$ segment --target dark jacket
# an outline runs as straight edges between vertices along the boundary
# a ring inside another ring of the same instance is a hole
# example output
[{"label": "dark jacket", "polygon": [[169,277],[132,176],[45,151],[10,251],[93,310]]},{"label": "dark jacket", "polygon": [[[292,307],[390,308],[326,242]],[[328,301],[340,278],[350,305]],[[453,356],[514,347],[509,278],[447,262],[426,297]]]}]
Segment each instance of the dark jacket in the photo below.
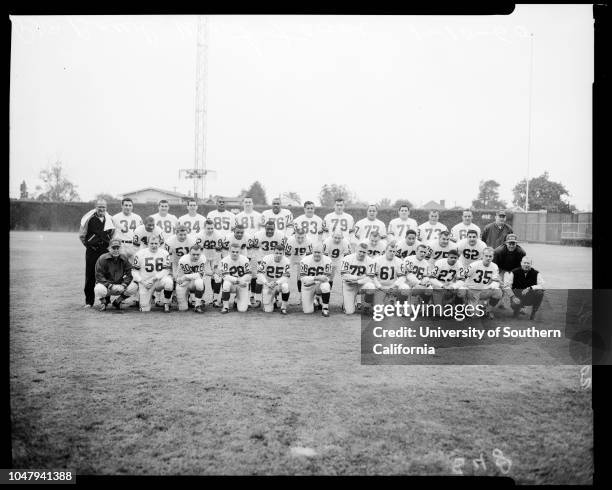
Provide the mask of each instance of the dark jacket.
[{"label": "dark jacket", "polygon": [[512,228],[508,225],[504,223],[501,229],[493,222],[485,226],[485,227],[482,233],[482,239],[489,247],[496,248],[505,243],[506,236],[513,232]]},{"label": "dark jacket", "polygon": [[108,287],[111,285],[122,285],[126,287],[132,282],[132,266],[126,256],[122,254],[115,258],[109,253],[105,253],[98,258],[95,270],[96,282]]},{"label": "dark jacket", "polygon": [[493,262],[498,266],[500,271],[511,271],[516,268],[520,267],[521,261],[526,254],[526,252],[518,244],[513,252],[510,252],[505,244],[495,248]]},{"label": "dark jacket", "polygon": [[526,273],[519,267],[512,270],[513,278],[512,289],[518,289],[522,290],[536,285],[539,272],[533,268],[528,271],[527,275],[524,274]]},{"label": "dark jacket", "polygon": [[107,249],[110,241],[114,233],[114,225],[112,221],[112,217],[106,212],[104,221],[100,221],[94,210],[86,214],[82,219],[79,231],[79,238],[89,251],[102,251]]}]

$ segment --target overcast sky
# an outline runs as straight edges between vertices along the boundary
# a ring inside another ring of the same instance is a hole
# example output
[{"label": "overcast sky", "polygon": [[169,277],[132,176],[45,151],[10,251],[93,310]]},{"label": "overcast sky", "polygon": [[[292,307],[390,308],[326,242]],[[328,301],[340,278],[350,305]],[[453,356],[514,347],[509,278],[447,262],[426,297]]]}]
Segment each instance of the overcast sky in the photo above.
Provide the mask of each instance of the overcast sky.
[{"label": "overcast sky", "polygon": [[[501,197],[511,203],[513,186],[526,175],[528,147],[530,32],[534,34],[534,75],[532,109],[531,177],[548,171],[552,180],[563,182],[579,209],[591,209],[593,34],[592,5],[520,5],[511,16],[211,16],[209,21],[207,162],[218,173],[207,185],[206,194],[235,195],[256,180],[262,181],[269,198],[281,192],[295,191],[304,199],[315,199],[323,183],[345,184],[363,200],[408,198],[416,205],[445,198],[447,206],[471,204],[482,178],[500,181]],[[179,169],[194,165],[196,16],[45,17],[12,17],[10,120],[10,196],[17,197],[22,179],[33,191],[41,169],[59,159],[85,201],[104,191],[115,195],[149,186],[185,192],[193,187],[190,181],[179,179]]]}]

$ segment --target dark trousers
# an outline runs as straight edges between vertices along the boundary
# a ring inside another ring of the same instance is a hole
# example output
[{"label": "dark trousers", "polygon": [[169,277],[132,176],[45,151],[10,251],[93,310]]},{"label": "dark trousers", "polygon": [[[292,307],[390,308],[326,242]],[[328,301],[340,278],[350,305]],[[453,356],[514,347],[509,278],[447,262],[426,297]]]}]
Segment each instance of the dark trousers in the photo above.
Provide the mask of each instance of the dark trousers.
[{"label": "dark trousers", "polygon": [[533,306],[532,311],[534,312],[538,310],[543,300],[544,292],[543,290],[539,289],[529,291],[524,297],[521,289],[514,289],[513,291],[516,297],[521,300],[520,305],[516,305],[511,302],[511,306],[513,310],[518,310],[526,306]]},{"label": "dark trousers", "polygon": [[88,248],[86,251],[85,261],[86,259],[85,274],[85,284],[84,291],[86,304],[93,305],[95,300],[94,289],[96,283],[95,274],[95,266],[97,261],[100,256],[107,252],[105,249],[99,250],[93,250]]}]

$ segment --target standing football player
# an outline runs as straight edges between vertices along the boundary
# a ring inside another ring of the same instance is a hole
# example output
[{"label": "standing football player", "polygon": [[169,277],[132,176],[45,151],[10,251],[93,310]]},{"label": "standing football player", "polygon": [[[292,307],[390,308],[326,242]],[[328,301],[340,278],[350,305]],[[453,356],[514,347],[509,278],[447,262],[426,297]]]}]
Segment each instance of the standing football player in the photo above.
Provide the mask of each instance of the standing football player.
[{"label": "standing football player", "polygon": [[222,288],[222,308],[221,313],[225,314],[229,312],[229,302],[231,294],[235,293],[235,303],[239,312],[246,312],[249,304],[248,286],[250,281],[251,276],[248,258],[240,253],[242,246],[238,243],[230,243],[230,254],[221,260]]},{"label": "standing football player", "polygon": [[428,246],[424,244],[418,244],[416,255],[408,256],[405,260],[406,281],[410,287],[413,300],[428,303],[431,298],[432,292],[432,287],[430,283],[430,268],[429,263],[425,257],[428,250]]},{"label": "standing football player", "polygon": [[188,294],[195,293],[195,302],[194,313],[203,313],[203,297],[205,289],[204,278],[206,260],[199,245],[193,245],[190,249],[188,254],[184,255],[179,261],[178,268],[178,273],[176,277],[176,291],[179,311],[186,311],[188,308]]},{"label": "standing football player", "polygon": [[437,240],[438,236],[441,231],[448,231],[448,228],[443,224],[439,222],[439,211],[435,210],[431,210],[429,213],[429,220],[426,222],[418,226],[418,239],[425,243],[433,240]]},{"label": "standing football player", "polygon": [[441,258],[435,262],[430,279],[430,283],[433,288],[433,302],[436,304],[446,305],[452,303],[456,296],[463,297],[464,286],[463,279],[465,271],[458,260],[459,256],[459,252],[455,249],[451,249],[445,258]]},{"label": "standing football player", "polygon": [[376,231],[383,240],[385,238],[387,233],[385,224],[381,220],[377,219],[377,205],[368,205],[366,218],[361,219],[355,224],[354,235],[355,242],[368,240],[371,233]]},{"label": "standing football player", "polygon": [[178,220],[178,224],[186,227],[188,234],[196,234],[200,232],[204,227],[205,217],[198,213],[197,214],[198,206],[196,199],[189,199],[187,206],[188,213],[182,216]]},{"label": "standing football player", "polygon": [[286,256],[290,259],[291,268],[291,275],[296,277],[298,293],[301,293],[302,283],[300,277],[300,263],[303,257],[312,253],[312,243],[307,237],[303,230],[300,228],[295,230],[295,234],[291,236],[286,240],[285,251]]},{"label": "standing football player", "polygon": [[204,255],[206,259],[205,268],[205,276],[210,278],[210,284],[212,291],[212,306],[216,308],[221,306],[218,296],[220,295],[222,281],[220,268],[221,254],[223,243],[223,237],[214,227],[213,221],[206,219],[204,226],[204,231],[196,235],[196,242],[203,250]]},{"label": "standing football player", "polygon": [[388,234],[390,238],[392,235],[398,244],[405,238],[407,230],[418,230],[418,225],[415,219],[409,217],[410,213],[410,209],[408,205],[405,204],[400,206],[398,213],[399,217],[391,220],[388,226]]},{"label": "standing football player", "polygon": [[243,199],[243,211],[237,214],[236,219],[236,224],[242,226],[245,231],[245,236],[249,242],[247,248],[247,257],[250,261],[250,267],[252,274],[250,286],[251,296],[251,307],[259,307],[261,303],[258,304],[254,296],[259,287],[257,280],[257,275],[258,267],[255,259],[256,251],[250,246],[255,235],[261,228],[262,214],[253,210],[253,200],[250,196]]},{"label": "standing football player", "polygon": [[478,239],[478,233],[474,230],[468,230],[466,238],[462,240],[457,244],[457,248],[460,255],[460,262],[466,271],[471,263],[483,258],[483,253],[487,246],[482,240]]},{"label": "standing football player", "polygon": [[164,199],[159,201],[158,209],[158,213],[154,214],[153,217],[157,226],[164,232],[165,236],[169,236],[176,233],[176,231],[178,220],[176,216],[168,213],[170,208],[168,201]]},{"label": "standing football player", "polygon": [[131,260],[135,252],[133,243],[134,233],[137,227],[143,224],[141,217],[137,214],[133,212],[133,202],[131,198],[126,198],[121,201],[122,211],[112,216],[113,223],[116,228],[113,237],[122,241],[122,248],[121,253]]},{"label": "standing football player", "polygon": [[350,236],[354,230],[354,218],[349,214],[344,212],[345,204],[343,198],[338,198],[335,200],[334,211],[326,215],[323,221],[324,231],[328,236],[332,236],[336,231],[340,231],[343,235],[343,237],[350,241]]},{"label": "standing football player", "polygon": [[224,198],[220,197],[216,200],[217,209],[209,212],[206,219],[213,220],[214,228],[221,233],[227,235],[233,230],[236,225],[236,215],[230,211],[226,210]]},{"label": "standing football player", "polygon": [[416,255],[417,247],[422,243],[417,240],[417,230],[411,229],[406,231],[404,240],[400,242],[396,249],[396,255],[400,258],[404,259],[409,256]]},{"label": "standing football player", "polygon": [[154,218],[151,216],[145,218],[144,223],[136,228],[133,233],[133,244],[136,249],[146,249],[151,238],[156,237],[158,240],[158,246],[163,246],[165,238],[162,229],[156,226]]},{"label": "standing football player", "polygon": [[290,294],[289,282],[290,268],[290,263],[288,258],[284,254],[284,246],[280,244],[274,247],[274,253],[266,255],[259,260],[257,282],[262,288],[262,299],[264,312],[273,312],[276,304],[276,297],[280,292],[281,296],[281,306],[280,311],[282,315],[287,315],[287,304]]},{"label": "standing football player", "polygon": [[387,296],[391,295],[398,299],[409,296],[410,287],[406,283],[406,277],[405,264],[404,260],[396,256],[396,244],[392,240],[386,247],[384,255],[375,258],[375,275],[373,279],[376,290],[374,300],[376,304],[383,304]]},{"label": "standing football player", "polygon": [[140,311],[147,312],[151,310],[151,299],[154,292],[160,291],[164,290],[164,311],[170,312],[170,301],[174,287],[174,282],[169,274],[170,270],[169,255],[166,249],[160,246],[160,239],[156,236],[151,236],[148,240],[148,247],[140,250],[135,254],[133,263],[132,274],[134,281],[138,284]]},{"label": "standing football player", "polygon": [[[266,255],[273,253],[276,247],[280,244],[285,249],[286,238],[284,234],[275,228],[275,221],[271,220],[266,224],[264,229],[256,233],[251,239],[249,244],[253,252],[251,262],[258,266],[259,261]],[[259,283],[254,284],[251,278],[251,295],[250,302],[253,307],[259,307],[261,304],[261,300],[256,300],[255,295],[261,295],[262,287]]]},{"label": "standing football player", "polygon": [[301,300],[304,313],[314,313],[315,302],[320,297],[322,312],[322,316],[329,317],[329,304],[331,293],[331,287],[330,282],[332,271],[332,260],[327,256],[323,255],[323,246],[319,243],[312,246],[312,254],[303,257],[300,263],[300,276],[302,285]]},{"label": "standing football player", "polygon": [[469,304],[475,305],[480,303],[488,310],[486,315],[492,319],[494,315],[491,309],[496,306],[500,299],[502,298],[503,292],[500,286],[498,266],[492,262],[494,254],[494,250],[490,247],[486,247],[483,251],[483,256],[482,260],[477,260],[469,265],[465,277],[465,289],[467,289],[467,293],[466,297]]},{"label": "standing football player", "polygon": [[272,200],[272,208],[263,212],[261,222],[263,226],[270,221],[274,221],[276,229],[288,236],[290,235],[293,227],[293,215],[290,210],[281,208],[281,199],[277,197]]},{"label": "standing football player", "polygon": [[323,241],[323,253],[331,259],[332,265],[332,271],[330,279],[330,289],[333,288],[333,283],[337,275],[337,271],[340,270],[342,258],[351,253],[351,248],[348,239],[344,237],[341,231],[337,230],[328,238]]},{"label": "standing football player", "polygon": [[363,293],[366,312],[369,311],[373,303],[375,288],[373,281],[376,265],[372,259],[367,254],[368,247],[366,243],[362,242],[357,245],[357,251],[343,258],[341,269],[343,300],[343,311],[347,314],[353,314],[356,307],[361,310],[361,296]]},{"label": "standing football player", "polygon": [[451,233],[450,238],[453,242],[459,242],[467,237],[467,232],[474,229],[477,233],[477,237],[480,238],[481,232],[480,228],[472,222],[473,217],[472,210],[467,209],[462,212],[462,222],[457,224],[451,229]]},{"label": "standing football player", "polygon": [[313,244],[317,243],[322,241],[323,227],[323,221],[319,216],[315,215],[315,204],[311,201],[306,201],[304,204],[304,214],[296,218],[293,223],[293,229],[296,231],[301,228],[303,231]]}]

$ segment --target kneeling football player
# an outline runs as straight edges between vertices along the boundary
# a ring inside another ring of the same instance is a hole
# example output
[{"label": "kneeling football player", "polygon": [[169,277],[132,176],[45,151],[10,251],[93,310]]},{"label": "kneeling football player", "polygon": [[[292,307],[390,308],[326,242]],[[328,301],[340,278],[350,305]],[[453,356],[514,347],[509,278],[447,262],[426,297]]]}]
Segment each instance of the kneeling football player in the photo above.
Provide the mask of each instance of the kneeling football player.
[{"label": "kneeling football player", "polygon": [[413,301],[417,302],[421,301],[427,304],[430,300],[432,295],[432,287],[430,283],[430,271],[429,262],[425,258],[430,248],[424,244],[418,244],[416,255],[408,256],[405,260],[406,281],[410,287]]},{"label": "kneeling football player", "polygon": [[195,301],[194,312],[199,313],[203,313],[202,301],[205,289],[204,280],[206,258],[205,258],[199,245],[193,245],[190,249],[189,254],[184,255],[179,261],[176,282],[176,291],[179,311],[186,311],[188,308],[188,295],[193,292],[195,295]]},{"label": "kneeling football player", "polygon": [[366,310],[369,310],[373,302],[375,289],[373,279],[375,272],[375,263],[368,255],[368,243],[362,242],[357,245],[357,251],[343,258],[341,269],[343,300],[343,309],[346,314],[353,314],[355,311],[357,296],[363,293]]},{"label": "kneeling football player", "polygon": [[464,297],[464,285],[462,280],[464,273],[461,263],[458,261],[459,253],[457,249],[451,249],[448,253],[448,257],[439,259],[435,263],[430,279],[430,283],[433,288],[433,303],[443,305],[450,304]]},{"label": "kneeling football player", "polygon": [[312,254],[306,256],[301,260],[300,275],[302,286],[301,297],[302,295],[302,307],[304,313],[313,313],[315,298],[320,296],[322,305],[322,316],[329,317],[329,302],[331,293],[332,261],[328,256],[323,255],[323,245],[318,243],[312,246]]},{"label": "kneeling football player", "polygon": [[503,291],[500,286],[499,271],[498,266],[492,262],[494,255],[494,250],[487,246],[483,251],[483,259],[471,263],[466,273],[465,287],[467,290],[467,299],[468,303],[473,305],[480,304],[486,309],[488,318],[495,318],[492,310],[497,304],[502,297]]},{"label": "kneeling football player", "polygon": [[171,298],[174,287],[174,282],[170,274],[171,267],[167,250],[160,247],[160,241],[158,237],[153,236],[148,239],[148,247],[140,250],[135,254],[132,272],[134,281],[138,283],[139,295],[140,311],[147,312],[151,309],[151,301],[153,292],[164,291],[164,310],[168,311]]},{"label": "kneeling football player", "polygon": [[117,296],[112,305],[118,310],[124,300],[138,291],[138,286],[132,279],[132,266],[128,257],[121,253],[122,247],[122,240],[114,238],[109,241],[109,252],[99,257],[96,263],[95,270],[96,284],[94,288],[95,297],[99,302],[99,311],[105,310],[110,302],[111,296]]},{"label": "kneeling football player", "polygon": [[251,276],[248,258],[240,253],[241,249],[241,244],[237,242],[232,242],[229,247],[230,254],[221,260],[222,288],[222,308],[221,313],[225,314],[229,312],[229,302],[231,294],[235,294],[235,302],[239,312],[243,312],[247,311],[249,304],[249,295],[248,286],[250,282]]},{"label": "kneeling football player", "polygon": [[410,288],[406,281],[405,267],[404,260],[396,256],[396,242],[392,241],[386,245],[385,254],[375,259],[376,269],[375,275],[373,281],[376,288],[375,298],[374,299],[376,304],[383,304],[388,296],[393,296],[398,300],[402,300],[410,295]]},{"label": "kneeling football player", "polygon": [[285,255],[285,249],[282,244],[278,244],[274,249],[274,253],[266,255],[259,260],[257,281],[262,287],[262,300],[264,312],[273,312],[276,301],[276,297],[280,292],[282,301],[280,310],[283,315],[287,314],[287,304],[290,292],[289,286],[290,266],[290,260]]}]

